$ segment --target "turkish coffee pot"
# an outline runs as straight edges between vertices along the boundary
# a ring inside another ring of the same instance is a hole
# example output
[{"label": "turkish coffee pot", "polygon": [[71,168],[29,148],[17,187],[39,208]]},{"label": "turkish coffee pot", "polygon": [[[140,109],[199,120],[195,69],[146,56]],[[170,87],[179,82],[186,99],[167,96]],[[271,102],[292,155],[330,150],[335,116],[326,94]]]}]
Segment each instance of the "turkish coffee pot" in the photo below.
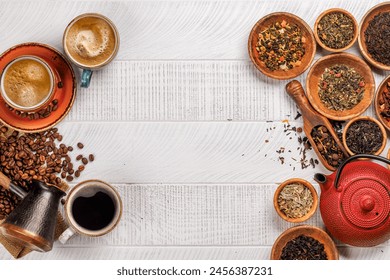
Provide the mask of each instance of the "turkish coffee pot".
[{"label": "turkish coffee pot", "polygon": [[11,191],[21,198],[22,200],[17,206],[6,218],[0,225],[0,232],[7,238],[23,246],[36,251],[45,252],[50,251],[53,245],[57,213],[60,200],[66,193],[54,186],[48,185],[41,181],[33,180],[30,186],[31,190],[27,193],[21,188],[10,181],[10,179],[0,172],[0,186]]},{"label": "turkish coffee pot", "polygon": [[320,210],[323,221],[330,234],[335,238],[347,244],[362,247],[366,247],[375,246],[386,241],[390,238],[390,170],[379,164],[366,160],[357,160],[360,159],[371,159],[390,164],[390,160],[383,157],[372,155],[361,154],[352,156],[343,162],[333,174],[327,176],[319,173],[315,174],[314,178],[320,185],[321,190],[320,201]]}]

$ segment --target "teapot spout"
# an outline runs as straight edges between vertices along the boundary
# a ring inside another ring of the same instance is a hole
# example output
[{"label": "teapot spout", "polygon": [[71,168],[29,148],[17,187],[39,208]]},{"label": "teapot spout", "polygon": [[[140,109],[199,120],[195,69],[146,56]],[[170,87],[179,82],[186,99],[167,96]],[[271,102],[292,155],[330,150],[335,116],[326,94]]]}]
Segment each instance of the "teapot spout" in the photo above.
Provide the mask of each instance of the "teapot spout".
[{"label": "teapot spout", "polygon": [[319,183],[321,190],[322,191],[328,190],[332,184],[331,180],[328,179],[330,178],[321,173],[316,173],[314,176],[314,180],[318,183]]}]

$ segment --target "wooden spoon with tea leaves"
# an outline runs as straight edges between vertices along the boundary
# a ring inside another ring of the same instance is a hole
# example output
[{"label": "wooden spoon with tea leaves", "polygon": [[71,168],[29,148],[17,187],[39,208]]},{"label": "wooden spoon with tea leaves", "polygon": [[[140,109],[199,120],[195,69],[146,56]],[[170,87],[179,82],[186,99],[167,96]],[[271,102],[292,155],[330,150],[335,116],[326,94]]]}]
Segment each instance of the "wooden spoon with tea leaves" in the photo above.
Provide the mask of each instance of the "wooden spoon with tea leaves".
[{"label": "wooden spoon with tea leaves", "polygon": [[311,105],[310,105],[300,82],[296,80],[293,80],[286,85],[286,91],[293,99],[301,111],[304,124],[303,129],[310,143],[324,166],[328,169],[332,171],[336,170],[339,164],[345,160],[349,155],[336,134],[333,127],[327,118],[321,115],[313,109]]}]

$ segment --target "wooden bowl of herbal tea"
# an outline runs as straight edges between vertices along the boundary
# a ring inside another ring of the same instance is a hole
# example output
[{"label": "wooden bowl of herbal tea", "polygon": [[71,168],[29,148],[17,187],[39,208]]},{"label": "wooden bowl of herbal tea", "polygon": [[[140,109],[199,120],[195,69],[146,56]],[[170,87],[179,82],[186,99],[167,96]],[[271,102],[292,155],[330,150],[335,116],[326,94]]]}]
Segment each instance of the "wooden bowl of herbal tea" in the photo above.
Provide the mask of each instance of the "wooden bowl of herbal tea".
[{"label": "wooden bowl of herbal tea", "polygon": [[339,253],[331,237],[323,230],[317,227],[306,225],[300,225],[288,229],[279,236],[274,243],[271,252],[270,260],[339,260]]},{"label": "wooden bowl of herbal tea", "polygon": [[254,63],[255,67],[268,77],[281,80],[290,79],[302,74],[310,65],[314,57],[316,50],[315,38],[311,29],[306,22],[297,16],[286,12],[278,12],[267,15],[258,21],[251,30],[248,41],[248,50],[251,61]]},{"label": "wooden bowl of herbal tea", "polygon": [[377,155],[381,154],[385,147],[387,142],[387,134],[385,129],[383,125],[377,120],[371,117],[365,116],[360,116],[362,117],[357,117],[349,121],[346,125],[344,129],[342,138],[344,146],[350,155],[361,154],[370,154]]},{"label": "wooden bowl of herbal tea", "polygon": [[358,41],[360,50],[365,59],[372,65],[377,68],[384,70],[390,70],[390,43],[389,39],[390,35],[390,2],[384,2],[373,7],[364,15],[359,26],[359,32]]},{"label": "wooden bowl of herbal tea", "polygon": [[317,42],[322,48],[328,51],[333,52],[340,52],[344,51],[348,49],[356,42],[358,35],[358,24],[356,20],[352,14],[345,10],[337,8],[332,8],[321,13],[317,19],[314,26],[314,35]]},{"label": "wooden bowl of herbal tea", "polygon": [[334,53],[321,58],[314,63],[309,72],[306,82],[307,96],[314,109],[327,118],[335,120],[347,120],[362,114],[370,105],[374,97],[375,89],[375,81],[370,67],[360,58],[354,55],[347,53]]},{"label": "wooden bowl of herbal tea", "polygon": [[376,92],[375,100],[374,102],[376,114],[379,120],[389,132],[390,130],[390,75],[389,75],[382,81],[378,88]]},{"label": "wooden bowl of herbal tea", "polygon": [[315,212],[317,208],[318,204],[318,196],[316,191],[314,187],[308,182],[302,179],[298,178],[293,178],[283,182],[275,191],[273,203],[276,211],[280,217],[289,222],[297,223],[305,221],[311,217]]}]

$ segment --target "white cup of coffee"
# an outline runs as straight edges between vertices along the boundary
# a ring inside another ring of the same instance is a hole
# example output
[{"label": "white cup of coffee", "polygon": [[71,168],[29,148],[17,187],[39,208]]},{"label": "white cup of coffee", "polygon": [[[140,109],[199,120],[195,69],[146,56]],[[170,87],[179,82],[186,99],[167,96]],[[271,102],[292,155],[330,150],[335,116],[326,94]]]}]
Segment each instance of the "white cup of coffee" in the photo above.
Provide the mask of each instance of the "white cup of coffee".
[{"label": "white cup of coffee", "polygon": [[83,72],[81,78],[81,87],[88,87],[90,82],[93,71],[102,68],[114,59],[119,49],[119,34],[113,22],[103,15],[95,13],[86,13],[78,16],[71,21],[65,30],[63,37],[63,47],[65,52],[68,57],[74,64],[83,69]]},{"label": "white cup of coffee", "polygon": [[69,226],[59,237],[59,241],[64,244],[71,237],[76,233],[86,236],[92,237],[96,237],[104,235],[112,231],[119,223],[122,213],[123,205],[119,194],[111,185],[99,180],[89,180],[80,183],[71,189],[66,199],[64,207],[65,215],[66,220]]},{"label": "white cup of coffee", "polygon": [[35,112],[46,106],[51,100],[54,95],[55,89],[55,76],[50,66],[42,59],[36,56],[26,55],[17,58],[8,63],[1,74],[0,83],[1,96],[9,106],[17,110],[25,112]]}]

